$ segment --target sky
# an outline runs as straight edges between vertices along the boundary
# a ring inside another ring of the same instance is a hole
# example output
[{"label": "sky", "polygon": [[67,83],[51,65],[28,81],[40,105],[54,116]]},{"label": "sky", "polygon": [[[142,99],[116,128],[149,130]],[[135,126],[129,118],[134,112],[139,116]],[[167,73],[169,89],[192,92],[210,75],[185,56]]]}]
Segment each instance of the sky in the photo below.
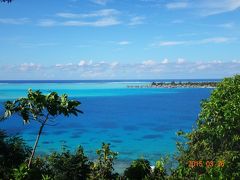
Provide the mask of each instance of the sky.
[{"label": "sky", "polygon": [[12,4],[0,3],[0,80],[7,80],[28,80],[73,79],[80,80],[103,79],[186,79],[221,78],[230,76],[240,73],[240,0],[109,0],[43,0],[39,1],[19,0],[13,0]]}]

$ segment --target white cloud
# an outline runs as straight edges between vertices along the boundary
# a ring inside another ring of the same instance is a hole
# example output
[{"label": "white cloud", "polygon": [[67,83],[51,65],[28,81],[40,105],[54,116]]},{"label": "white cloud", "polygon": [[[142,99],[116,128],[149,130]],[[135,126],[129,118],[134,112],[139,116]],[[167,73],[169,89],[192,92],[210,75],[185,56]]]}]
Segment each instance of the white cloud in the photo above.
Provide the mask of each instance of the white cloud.
[{"label": "white cloud", "polygon": [[[54,78],[63,79],[74,79],[78,76],[78,79],[110,79],[114,78],[118,79],[151,78],[196,78],[220,78],[226,76],[233,75],[239,73],[240,65],[240,61],[238,60],[229,61],[225,62],[220,60],[206,61],[195,62],[191,61],[186,61],[182,58],[178,58],[178,59],[170,63],[168,59],[160,60],[147,60],[140,63],[120,63],[116,61],[112,62],[104,61],[100,61],[96,62],[89,60],[82,60],[77,63],[70,62],[65,64],[45,65],[38,64],[32,63],[25,63],[17,65],[10,65],[0,66],[0,76],[5,78],[12,77],[12,74],[15,74],[17,78],[23,78],[28,79],[34,76],[34,78],[41,79],[43,78],[43,74],[50,75]],[[50,76],[45,77],[47,78],[47,80]],[[61,75],[64,73],[64,76]]]},{"label": "white cloud", "polygon": [[19,25],[26,24],[30,22],[30,19],[28,18],[0,18],[0,23],[2,24],[6,24]]},{"label": "white cloud", "polygon": [[186,44],[186,41],[162,41],[159,43],[153,45],[156,46],[173,46],[177,45]]},{"label": "white cloud", "polygon": [[20,71],[37,71],[41,69],[42,67],[43,66],[39,64],[29,63],[22,63],[24,64],[20,64],[18,68]]},{"label": "white cloud", "polygon": [[59,24],[59,25],[64,26],[86,26],[99,27],[103,27],[117,25],[122,23],[117,19],[112,17],[110,17],[106,18],[108,17],[104,18],[94,21],[79,21],[73,20],[65,21]]},{"label": "white cloud", "polygon": [[78,64],[78,66],[89,66],[93,64],[92,60],[88,61],[84,60],[81,60]]},{"label": "white cloud", "polygon": [[54,20],[41,20],[38,24],[38,26],[48,27],[57,26],[74,26],[78,27],[77,26],[81,27],[82,26],[99,27],[113,26],[116,25],[121,24],[121,21],[114,17],[105,17],[96,20],[88,21],[80,20],[76,20],[58,21],[58,22]]},{"label": "white cloud", "polygon": [[145,17],[139,16],[135,16],[137,17],[133,17],[131,18],[129,23],[127,24],[131,26],[139,25],[144,23]]},{"label": "white cloud", "polygon": [[184,9],[188,7],[190,5],[186,2],[174,2],[166,4],[166,8],[169,9]]},{"label": "white cloud", "polygon": [[238,0],[210,0],[202,0],[198,2],[200,3],[196,3],[197,8],[199,8],[202,15],[205,16],[213,15],[222,13],[229,12],[236,10],[240,8],[240,1]]},{"label": "white cloud", "polygon": [[229,29],[234,28],[235,24],[234,22],[228,22],[230,23],[225,23],[217,25],[219,27],[225,28]]},{"label": "white cloud", "polygon": [[204,64],[196,66],[196,69],[199,70],[204,70],[211,67],[210,64]]},{"label": "white cloud", "polygon": [[146,66],[151,66],[156,64],[156,61],[152,60],[145,60],[147,61],[143,61],[142,64]]},{"label": "white cloud", "polygon": [[99,5],[105,5],[110,1],[108,0],[91,0],[91,2],[92,2]]},{"label": "white cloud", "polygon": [[182,58],[178,58],[176,63],[178,64],[182,64],[186,62],[186,60]]},{"label": "white cloud", "polygon": [[168,46],[185,45],[193,45],[210,44],[215,44],[231,42],[231,41],[235,39],[234,38],[224,37],[210,37],[212,38],[208,38],[196,40],[193,40],[189,41],[191,40],[179,41],[161,41],[157,43],[153,43],[152,46],[155,47],[164,46]]},{"label": "white cloud", "polygon": [[215,43],[223,43],[228,42],[232,39],[225,37],[216,37],[212,38],[208,38],[197,41],[194,43],[200,44]]},{"label": "white cloud", "polygon": [[[179,1],[167,3],[165,5],[167,9],[172,10],[185,9],[187,8],[193,12],[201,16],[209,16],[224,13],[234,11],[239,9],[240,7],[240,1],[238,0],[202,0],[188,1],[186,0],[181,2]],[[154,2],[157,6],[159,3],[158,1],[152,1],[153,4]]]},{"label": "white cloud", "polygon": [[114,9],[104,9],[100,10],[88,13],[83,14],[75,13],[67,13],[61,12],[56,14],[56,16],[64,18],[73,18],[71,19],[78,18],[84,18],[99,17],[110,16],[114,16],[120,13],[118,10]]},{"label": "white cloud", "polygon": [[169,62],[170,61],[166,58],[162,61],[160,62],[163,64],[168,64]]},{"label": "white cloud", "polygon": [[132,43],[129,41],[121,41],[116,44],[121,45],[128,45]]},{"label": "white cloud", "polygon": [[232,63],[240,63],[240,60],[232,60]]},{"label": "white cloud", "polygon": [[66,13],[60,12],[55,15],[59,18],[51,19],[44,19],[39,21],[38,25],[41,26],[47,27],[56,26],[84,26],[101,27],[117,25],[123,23],[118,19],[118,15],[121,13],[115,9],[103,9],[101,10],[83,14],[73,13]]},{"label": "white cloud", "polygon": [[49,27],[54,26],[58,24],[55,20],[49,19],[43,19],[39,21],[37,25],[40,26],[45,27]]}]

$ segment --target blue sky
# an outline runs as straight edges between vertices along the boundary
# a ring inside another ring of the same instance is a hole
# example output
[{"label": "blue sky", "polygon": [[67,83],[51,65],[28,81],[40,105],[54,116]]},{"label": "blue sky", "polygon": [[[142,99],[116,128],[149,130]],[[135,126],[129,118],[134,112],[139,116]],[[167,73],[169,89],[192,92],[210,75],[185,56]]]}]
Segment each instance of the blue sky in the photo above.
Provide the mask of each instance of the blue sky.
[{"label": "blue sky", "polygon": [[220,78],[233,75],[240,72],[240,0],[184,0],[180,1],[174,0],[60,0],[43,0],[39,1],[15,0],[10,4],[0,3],[0,79],[155,79],[178,78]]}]

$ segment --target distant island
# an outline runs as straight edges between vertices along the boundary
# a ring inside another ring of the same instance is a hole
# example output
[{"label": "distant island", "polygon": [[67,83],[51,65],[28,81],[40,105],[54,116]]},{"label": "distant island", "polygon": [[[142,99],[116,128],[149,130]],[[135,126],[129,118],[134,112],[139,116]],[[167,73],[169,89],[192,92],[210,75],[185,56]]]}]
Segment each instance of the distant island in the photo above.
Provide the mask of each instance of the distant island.
[{"label": "distant island", "polygon": [[218,82],[180,82],[182,81],[178,82],[173,81],[171,82],[152,82],[151,84],[143,85],[128,85],[127,88],[215,88],[217,86]]}]

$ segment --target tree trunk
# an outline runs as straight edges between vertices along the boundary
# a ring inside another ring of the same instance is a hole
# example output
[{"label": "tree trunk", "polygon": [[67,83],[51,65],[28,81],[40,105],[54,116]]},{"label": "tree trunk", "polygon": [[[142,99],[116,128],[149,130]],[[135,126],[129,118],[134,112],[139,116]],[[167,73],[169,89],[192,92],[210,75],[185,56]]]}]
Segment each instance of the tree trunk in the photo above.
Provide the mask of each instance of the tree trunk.
[{"label": "tree trunk", "polygon": [[48,114],[45,120],[42,124],[39,130],[35,143],[30,157],[28,164],[28,168],[30,168],[32,160],[34,156],[38,143],[39,140],[41,135],[42,131],[43,128],[46,123],[46,122],[48,119]]}]

